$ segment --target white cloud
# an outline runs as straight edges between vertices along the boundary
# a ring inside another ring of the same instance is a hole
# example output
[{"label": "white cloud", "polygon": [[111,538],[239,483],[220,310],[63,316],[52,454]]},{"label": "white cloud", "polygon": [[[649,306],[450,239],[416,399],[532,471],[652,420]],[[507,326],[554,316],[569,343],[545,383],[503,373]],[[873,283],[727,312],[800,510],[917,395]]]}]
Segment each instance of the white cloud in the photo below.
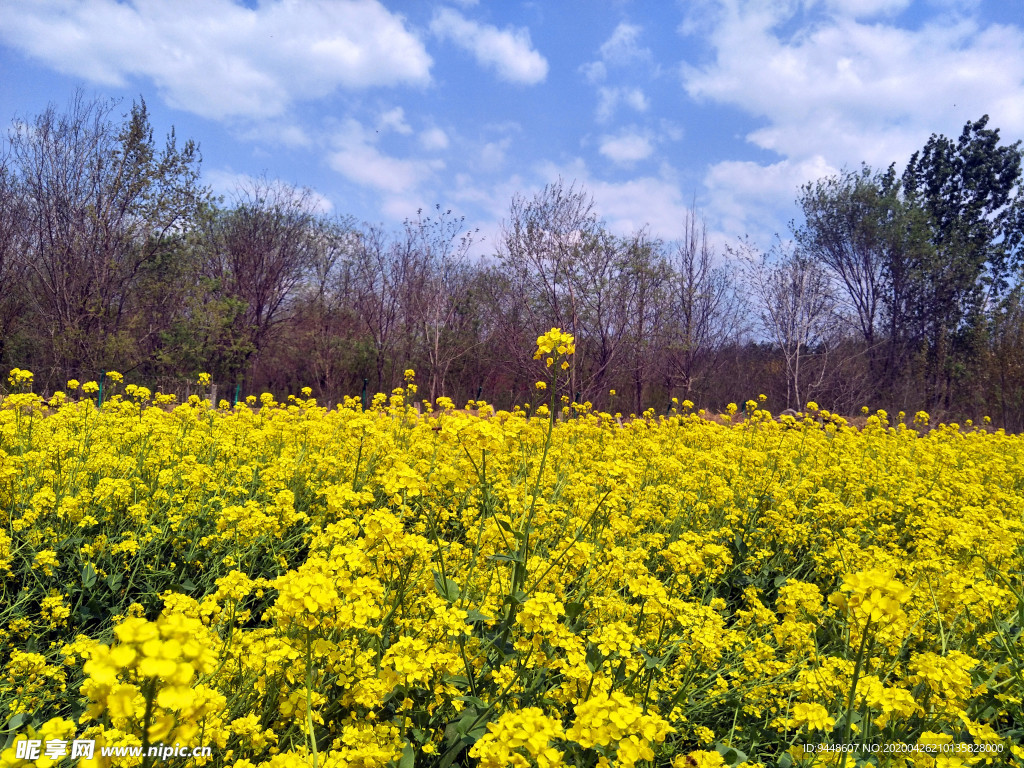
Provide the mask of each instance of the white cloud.
[{"label": "white cloud", "polygon": [[623,182],[591,182],[591,187],[598,207],[611,230],[626,236],[647,226],[652,236],[670,239],[681,237],[682,226],[688,211],[688,204],[676,183],[661,178],[648,176],[636,178]]},{"label": "white cloud", "polygon": [[387,10],[376,0],[335,0],[329,3],[304,0],[264,0],[252,9],[232,0],[176,0],[173,4],[156,0],[8,0],[0,17],[0,39],[61,72],[99,84],[122,87],[135,77],[149,78],[169,105],[215,119],[234,117],[265,118],[282,115],[294,101],[319,98],[337,90],[428,83],[432,61],[420,40],[406,28],[402,17]]},{"label": "white cloud", "polygon": [[431,31],[441,38],[450,40],[473,55],[482,66],[493,68],[501,79],[514,83],[535,84],[545,80],[548,70],[548,64],[545,58],[532,47],[529,31],[524,28],[500,30],[493,25],[483,24],[467,19],[459,12],[450,8],[442,8],[436,12],[430,26]]},{"label": "white cloud", "polygon": [[328,165],[355,183],[393,194],[405,194],[418,187],[444,166],[441,160],[426,161],[415,159],[403,159],[390,156],[382,152],[374,143],[370,134],[356,120],[348,119],[334,138],[335,149],[328,153]]},{"label": "white cloud", "polygon": [[[612,34],[599,48],[600,59],[580,66],[579,70],[590,85],[598,85],[608,78],[609,64],[613,67],[627,65],[639,61],[650,63],[653,57],[650,49],[640,47],[637,42],[643,28],[637,25],[621,22],[616,27]],[[641,88],[624,86],[598,86],[598,104],[595,116],[600,123],[610,121],[620,105],[624,105],[638,112],[645,112],[649,107],[648,99]]]},{"label": "white cloud", "polygon": [[598,51],[605,62],[622,65],[637,60],[647,60],[651,58],[651,53],[650,49],[638,46],[638,40],[643,28],[637,25],[621,22],[617,26],[608,40],[603,43]]},{"label": "white cloud", "polygon": [[648,100],[643,91],[637,88],[625,89],[622,95],[623,102],[635,110],[642,112],[647,110],[649,106]]},{"label": "white cloud", "polygon": [[916,31],[885,24],[864,24],[847,17],[814,26],[790,40],[781,40],[774,30],[787,17],[759,10],[765,6],[731,1],[710,36],[717,53],[715,63],[702,67],[682,66],[685,87],[692,98],[732,104],[767,120],[766,126],[747,137],[756,145],[785,157],[804,158],[821,153],[841,165],[864,161],[877,166],[906,158],[934,131],[957,135],[965,121],[989,113],[993,124],[1015,135],[1024,135],[1024,32],[1019,28],[994,25],[982,29],[969,20],[928,23]]},{"label": "white cloud", "polygon": [[611,119],[617,110],[619,105],[623,104],[638,112],[646,112],[649,107],[649,102],[643,91],[639,88],[619,87],[599,87],[598,92],[598,105],[596,113],[598,121],[605,122]]},{"label": "white cloud", "polygon": [[603,81],[607,76],[607,68],[603,61],[594,61],[581,65],[580,70],[589,84],[596,84]]},{"label": "white cloud", "polygon": [[775,233],[780,233],[786,222],[778,219],[780,211],[795,213],[794,203],[801,184],[835,174],[840,170],[829,164],[823,156],[817,155],[801,161],[784,160],[770,165],[763,165],[750,161],[724,161],[711,166],[704,180],[709,201],[708,212],[710,226],[733,235],[749,234],[759,242],[767,242]]},{"label": "white cloud", "polygon": [[492,257],[499,246],[501,235],[501,223],[508,215],[510,203],[515,195],[527,194],[528,188],[527,182],[516,173],[505,179],[483,184],[477,176],[466,173],[455,174],[454,185],[450,192],[453,200],[477,212],[473,222],[473,228],[480,230],[474,238],[474,246],[471,252],[476,257]]},{"label": "white cloud", "polygon": [[403,108],[399,106],[380,114],[377,123],[379,130],[391,130],[403,135],[411,134],[413,129],[406,122]]},{"label": "white cloud", "polygon": [[330,214],[334,208],[333,203],[325,196],[313,190],[298,187],[280,179],[257,178],[245,173],[239,173],[224,168],[203,171],[202,182],[208,185],[215,196],[223,196],[229,205],[239,192],[259,188],[269,188],[285,192],[294,191],[305,196],[310,209],[316,213],[324,215]]},{"label": "white cloud", "polygon": [[[799,3],[765,3],[754,0],[722,0],[715,15],[703,17],[683,30],[705,33],[715,53],[710,64],[681,66],[684,87],[692,99],[733,105],[764,122],[745,137],[750,143],[779,156],[773,163],[720,163],[709,170],[706,181],[711,203],[708,214],[727,230],[737,233],[781,229],[787,223],[778,221],[780,200],[790,211],[800,183],[866,162],[877,169],[904,162],[935,133],[958,136],[965,122],[987,113],[1005,142],[1024,137],[1024,29],[998,25],[982,26],[963,14],[942,14],[912,30],[883,18],[906,5],[899,0],[831,0],[824,14],[792,33],[792,22],[799,11]],[[870,23],[859,20],[866,16],[883,17]]]},{"label": "white cloud", "polygon": [[422,147],[429,151],[434,151],[446,149],[449,145],[449,139],[445,131],[437,127],[432,127],[422,131],[419,135],[419,141]]},{"label": "white cloud", "polygon": [[683,222],[689,207],[689,197],[683,194],[671,169],[664,166],[657,176],[643,176],[621,182],[607,181],[593,177],[582,159],[577,158],[565,163],[542,162],[531,167],[525,177],[517,174],[492,183],[481,184],[477,177],[462,172],[455,177],[454,199],[485,213],[483,219],[473,223],[480,228],[479,254],[493,254],[500,238],[501,222],[508,217],[510,202],[517,195],[528,199],[542,190],[545,184],[552,183],[561,178],[566,186],[573,182],[594,200],[595,211],[612,233],[627,236],[646,227],[652,236],[673,239],[680,236]]},{"label": "white cloud", "polygon": [[381,211],[385,217],[397,222],[407,219],[415,219],[417,211],[430,211],[430,205],[425,197],[412,193],[386,195],[381,202]]},{"label": "white cloud", "polygon": [[481,149],[479,159],[481,170],[492,171],[497,170],[505,165],[507,151],[511,143],[511,137],[505,137],[501,139],[485,143]]},{"label": "white cloud", "polygon": [[660,135],[663,140],[674,141],[680,141],[684,135],[684,130],[676,123],[663,117],[659,122]]},{"label": "white cloud", "polygon": [[854,18],[866,18],[883,15],[892,15],[904,10],[910,5],[911,0],[827,0],[827,6],[838,15],[848,16]]},{"label": "white cloud", "polygon": [[560,177],[568,183],[574,180],[594,199],[596,212],[611,232],[625,236],[646,227],[652,236],[673,239],[680,236],[682,224],[689,208],[688,198],[683,193],[671,170],[664,166],[658,176],[645,176],[617,182],[593,178],[581,158],[564,165],[545,163],[538,167],[538,176],[546,182],[551,182]]},{"label": "white cloud", "polygon": [[475,153],[473,157],[472,166],[475,171],[492,173],[501,170],[506,164],[508,151],[516,137],[522,133],[523,129],[522,125],[513,121],[495,123],[484,126],[484,136],[479,140],[483,143],[475,144],[471,151]]},{"label": "white cloud", "polygon": [[291,148],[310,148],[313,144],[313,139],[305,129],[288,120],[281,120],[273,118],[235,128],[235,134],[238,138],[265,146],[272,145],[276,148],[283,146]]},{"label": "white cloud", "polygon": [[650,140],[647,136],[636,133],[627,132],[616,136],[604,136],[599,147],[599,152],[616,164],[631,165],[636,162],[647,158],[653,153],[654,148]]}]

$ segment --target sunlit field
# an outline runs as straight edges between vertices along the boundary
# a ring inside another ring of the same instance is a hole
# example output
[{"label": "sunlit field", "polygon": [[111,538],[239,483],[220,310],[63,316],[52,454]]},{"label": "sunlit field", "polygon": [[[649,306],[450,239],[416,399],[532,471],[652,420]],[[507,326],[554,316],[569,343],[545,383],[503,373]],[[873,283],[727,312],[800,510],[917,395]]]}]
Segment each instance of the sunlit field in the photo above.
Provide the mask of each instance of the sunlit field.
[{"label": "sunlit field", "polygon": [[731,413],[707,418],[682,402],[669,414],[625,420],[562,403],[559,379],[573,340],[554,331],[538,339],[538,394],[548,405],[499,413],[484,404],[467,413],[444,399],[416,410],[416,380],[363,408],[357,399],[328,408],[301,394],[276,403],[269,394],[245,404],[182,403],[121,383],[99,410],[85,385],[45,400],[31,392],[31,374],[15,370],[0,411],[0,713],[2,766],[58,764],[62,758],[19,759],[16,740],[93,739],[97,745],[209,745],[208,758],[92,757],[81,764],[206,764],[220,766],[599,766],[1024,765],[1024,597],[1024,440],[981,425],[929,425],[923,412],[909,427],[878,411],[860,429],[810,403],[802,415],[776,420],[756,397]]}]

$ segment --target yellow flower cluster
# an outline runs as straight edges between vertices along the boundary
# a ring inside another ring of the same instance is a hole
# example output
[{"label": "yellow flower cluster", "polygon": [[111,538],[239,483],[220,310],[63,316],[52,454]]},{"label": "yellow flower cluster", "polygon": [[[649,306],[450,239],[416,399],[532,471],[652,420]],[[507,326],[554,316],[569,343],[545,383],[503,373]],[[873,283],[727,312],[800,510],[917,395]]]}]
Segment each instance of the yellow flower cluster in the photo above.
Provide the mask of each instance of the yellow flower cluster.
[{"label": "yellow flower cluster", "polygon": [[30,371],[18,368],[15,368],[10,371],[8,378],[8,383],[13,387],[20,387],[23,385],[30,385],[34,377]]},{"label": "yellow flower cluster", "polygon": [[536,592],[530,600],[526,602],[517,616],[517,620],[523,631],[528,633],[545,632],[550,633],[555,631],[565,613],[564,605],[556,599],[556,595],[546,592]]},{"label": "yellow flower cluster", "polygon": [[[425,419],[411,403],[413,371],[400,391],[327,409],[305,394],[217,408],[201,401],[156,408],[158,397],[138,386],[95,403],[69,398],[53,405],[24,390],[0,402],[0,590],[0,717],[22,737],[91,738],[108,745],[189,742],[217,746],[206,762],[218,768],[388,766],[654,766],[827,765],[831,757],[797,747],[820,742],[986,745],[991,765],[1024,765],[1024,674],[1019,635],[1024,606],[1024,439],[982,427],[892,425],[877,411],[859,429],[816,407],[777,423],[759,396],[711,421],[686,402],[665,417],[648,413],[625,423],[583,405],[564,423],[478,403],[466,411],[440,397]],[[556,328],[538,339],[537,358],[551,361],[551,405],[557,406],[558,366],[573,355],[573,338]],[[919,752],[897,765],[933,766],[955,755]],[[0,765],[22,765],[8,748]]]},{"label": "yellow flower cluster", "polygon": [[567,737],[586,748],[594,748],[607,759],[614,756],[616,764],[631,767],[641,760],[654,760],[653,746],[664,741],[674,730],[663,718],[656,714],[648,714],[619,690],[608,694],[598,694],[576,705],[574,725],[567,731]]},{"label": "yellow flower cluster", "polygon": [[898,647],[906,638],[908,615],[902,606],[911,598],[912,590],[892,576],[891,572],[881,569],[873,569],[846,575],[840,591],[829,598],[830,602],[847,615],[851,623],[850,643],[857,644],[873,627],[878,640]]},{"label": "yellow flower cluster", "polygon": [[539,768],[558,768],[564,765],[562,752],[551,746],[551,742],[564,739],[565,735],[559,719],[553,718],[536,707],[529,707],[520,711],[504,713],[497,721],[488,724],[488,733],[475,743],[470,752],[471,756],[478,759],[480,768],[505,768],[512,766],[527,768],[535,764]]},{"label": "yellow flower cluster", "polygon": [[83,670],[87,677],[81,691],[92,702],[82,717],[83,721],[97,720],[106,713],[114,728],[123,732],[143,732],[150,742],[192,741],[201,730],[207,715],[223,708],[223,696],[214,692],[210,697],[204,687],[195,684],[196,675],[208,675],[217,663],[216,639],[199,620],[175,613],[161,615],[154,623],[141,618],[127,618],[115,628],[117,643],[111,646],[99,645],[89,650]]},{"label": "yellow flower cluster", "polygon": [[0,767],[5,768],[49,768],[61,762],[62,756],[40,750],[39,756],[32,759],[23,757],[19,758],[18,742],[37,741],[41,745],[54,740],[66,743],[69,738],[75,733],[75,724],[65,719],[57,717],[45,721],[38,729],[28,727],[27,733],[19,735],[9,747],[0,752]]},{"label": "yellow flower cluster", "polygon": [[537,338],[537,348],[535,352],[534,359],[540,359],[544,356],[556,353],[560,355],[570,355],[575,352],[574,339],[572,335],[564,332],[557,328],[552,328],[549,332]]},{"label": "yellow flower cluster", "polygon": [[822,704],[801,702],[794,705],[789,724],[790,728],[798,728],[805,725],[809,731],[819,731],[830,732],[835,723],[835,719],[829,715],[828,710]]},{"label": "yellow flower cluster", "polygon": [[9,711],[14,715],[34,712],[45,704],[50,703],[66,690],[66,677],[63,669],[50,663],[44,654],[13,649],[0,677],[0,696],[9,702]]},{"label": "yellow flower cluster", "polygon": [[[534,354],[534,359],[545,359],[545,363],[548,368],[552,367],[557,358],[565,358],[575,353],[574,337],[570,334],[563,332],[557,328],[552,328],[549,332],[537,338],[537,348]],[[561,367],[566,370],[569,366],[568,361],[563,359]]]}]

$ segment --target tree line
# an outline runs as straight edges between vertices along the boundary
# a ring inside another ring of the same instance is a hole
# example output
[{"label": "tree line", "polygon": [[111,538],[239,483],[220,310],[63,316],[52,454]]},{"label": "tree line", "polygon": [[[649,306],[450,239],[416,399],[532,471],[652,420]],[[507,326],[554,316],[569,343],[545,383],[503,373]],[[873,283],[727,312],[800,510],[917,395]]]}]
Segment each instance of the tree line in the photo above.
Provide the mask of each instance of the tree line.
[{"label": "tree line", "polygon": [[116,102],[75,95],[64,111],[52,106],[31,119],[14,119],[0,151],[0,365],[32,369],[38,389],[61,390],[68,379],[89,380],[116,369],[129,380],[168,392],[207,371],[224,393],[295,392],[308,385],[322,402],[402,386],[404,370],[414,368],[421,398],[483,399],[501,408],[534,400],[540,369],[532,356],[537,336],[556,325],[577,337],[577,352],[565,376],[564,397],[622,413],[669,409],[675,399],[713,410],[764,393],[777,410],[814,401],[839,413],[855,413],[862,406],[969,419],[986,415],[1013,430],[1024,426],[1024,320],[1021,254],[1024,234],[1020,144],[1004,145],[985,117],[967,124],[958,140],[935,134],[902,170],[861,168],[806,184],[797,194],[803,218],[767,248],[745,238],[715,252],[700,214],[691,207],[672,242],[641,229],[625,236],[608,231],[585,188],[559,180],[532,196],[514,196],[497,241],[479,258],[475,230],[440,205],[392,229],[318,211],[312,191],[261,178],[244,183],[226,200],[213,198],[201,181],[198,145],[170,134],[158,145],[142,100],[122,115]]}]

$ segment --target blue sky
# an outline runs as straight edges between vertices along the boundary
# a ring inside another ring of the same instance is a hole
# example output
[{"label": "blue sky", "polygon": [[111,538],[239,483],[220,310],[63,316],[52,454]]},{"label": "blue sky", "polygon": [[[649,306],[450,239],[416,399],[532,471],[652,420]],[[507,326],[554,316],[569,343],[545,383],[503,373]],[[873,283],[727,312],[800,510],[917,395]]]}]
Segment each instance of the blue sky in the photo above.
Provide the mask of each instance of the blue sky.
[{"label": "blue sky", "polygon": [[220,194],[258,174],[314,190],[322,210],[391,226],[438,202],[481,229],[483,251],[493,248],[513,194],[530,195],[558,177],[584,185],[609,227],[622,234],[646,225],[656,237],[677,238],[686,208],[695,201],[717,243],[748,234],[763,244],[794,216],[799,184],[865,162],[879,168],[902,163],[935,132],[957,137],[964,123],[987,113],[1007,143],[1024,137],[1024,7],[1019,0],[692,0],[680,2],[574,0],[541,2],[317,0],[0,0],[0,118],[34,116],[50,102],[63,106],[78,85],[90,95],[146,100],[158,136],[170,128],[201,143],[204,181]]}]

